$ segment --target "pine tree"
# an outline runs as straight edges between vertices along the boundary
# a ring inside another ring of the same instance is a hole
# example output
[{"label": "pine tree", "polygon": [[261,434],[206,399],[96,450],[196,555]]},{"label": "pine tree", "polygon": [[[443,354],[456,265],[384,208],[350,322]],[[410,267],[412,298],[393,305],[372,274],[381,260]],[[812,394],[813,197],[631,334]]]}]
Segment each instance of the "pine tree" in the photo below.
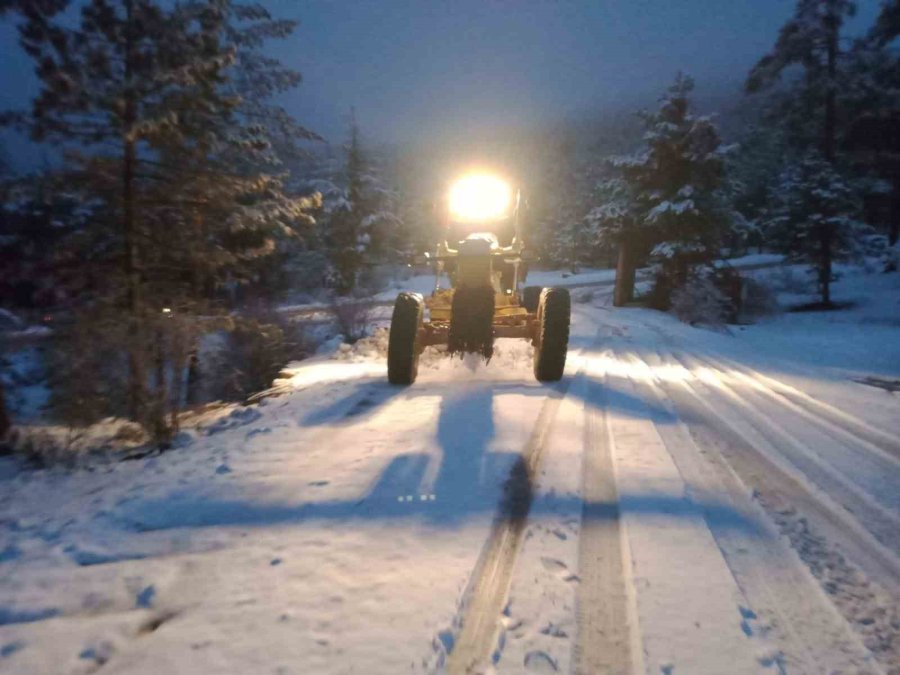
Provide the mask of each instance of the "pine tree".
[{"label": "pine tree", "polygon": [[365,192],[364,180],[365,160],[361,144],[359,128],[356,122],[355,113],[351,113],[350,136],[346,151],[343,180],[345,185],[341,201],[334,211],[329,223],[329,251],[334,269],[334,285],[338,293],[343,295],[352,291],[356,286],[364,252],[369,242],[362,227]]},{"label": "pine tree", "polygon": [[625,184],[615,188],[622,191],[627,185],[627,196],[623,194],[618,201],[624,205],[618,217],[620,238],[637,248],[637,241],[650,242],[652,255],[660,265],[657,287],[660,306],[667,306],[670,290],[685,283],[692,267],[708,263],[718,255],[722,239],[734,219],[723,195],[725,160],[730,148],[723,145],[713,120],[707,116],[698,116],[691,112],[689,95],[693,89],[693,80],[680,73],[662,98],[657,112],[641,114],[645,129],[645,148],[633,155],[617,158],[611,162]]},{"label": "pine tree", "polygon": [[[74,144],[99,154],[82,159],[86,169],[99,171],[96,176],[120,177],[118,189],[109,183],[100,188],[110,201],[117,201],[122,253],[122,284],[125,290],[123,301],[132,338],[129,353],[130,382],[129,398],[132,415],[137,415],[145,400],[146,364],[141,344],[144,340],[144,298],[141,275],[140,247],[142,240],[137,210],[139,156],[143,148],[172,128],[172,111],[166,105],[176,83],[203,76],[211,66],[193,61],[196,49],[188,49],[189,35],[174,24],[171,15],[149,0],[124,0],[120,3],[98,0],[81,7],[79,24],[73,28],[56,16],[64,7],[62,3],[43,10],[36,6],[22,8],[23,20],[19,27],[21,45],[36,62],[42,89],[34,101],[30,117],[21,118],[35,140]],[[100,147],[117,147],[117,152],[100,154]]]},{"label": "pine tree", "polygon": [[[286,196],[280,154],[295,141],[315,138],[270,101],[299,82],[299,76],[258,51],[265,40],[289,35],[295,23],[273,19],[263,7],[226,0],[198,0],[172,4],[146,0],[95,0],[81,5],[77,24],[58,16],[68,3],[21,6],[21,45],[35,61],[42,88],[29,114],[14,118],[37,140],[55,141],[70,149],[72,189],[103,205],[94,225],[104,230],[105,241],[95,257],[120,260],[118,270],[106,277],[103,292],[91,299],[89,315],[102,324],[128,326],[123,338],[129,361],[128,411],[158,435],[166,434],[167,387],[180,378],[166,372],[170,359],[162,347],[175,341],[175,313],[183,319],[209,309],[211,301],[227,281],[261,274],[257,260],[273,251],[278,236],[291,236],[310,224],[308,213],[316,198]],[[98,315],[98,303],[109,310]]]},{"label": "pine tree", "polygon": [[540,180],[540,189],[535,191],[534,199],[530,200],[534,209],[534,222],[538,246],[545,261],[551,265],[568,267],[572,273],[576,273],[581,265],[591,262],[590,250],[584,218],[590,206],[589,182],[579,153],[580,147],[576,140],[567,129],[549,132],[540,141],[544,170]]},{"label": "pine tree", "polygon": [[376,265],[395,258],[401,244],[399,238],[403,223],[397,212],[396,192],[386,187],[375,154],[364,147],[355,111],[351,111],[350,138],[345,150],[344,165],[330,183],[340,187],[330,200],[330,217],[326,226],[326,243],[332,266],[332,283],[339,294],[344,295],[356,290],[364,275]]},{"label": "pine tree", "polygon": [[829,161],[834,161],[836,155],[837,133],[837,100],[840,81],[839,65],[843,56],[840,47],[840,31],[845,19],[855,13],[856,4],[850,0],[798,0],[792,17],[781,29],[773,50],[759,61],[750,72],[746,84],[746,90],[752,93],[773,87],[787,69],[793,66],[802,68],[804,78],[781,99],[777,114],[791,124],[792,137],[804,145],[808,142],[804,129],[809,128],[809,119],[820,119],[819,145],[822,155]]},{"label": "pine tree", "polygon": [[859,254],[861,238],[871,230],[859,218],[861,207],[857,187],[838,170],[835,165],[816,153],[811,153],[787,168],[779,178],[779,188],[775,191],[771,217],[766,226],[767,238],[785,252],[790,260],[808,263],[814,266],[822,305],[826,307],[831,305],[830,283],[833,279],[832,262]]},{"label": "pine tree", "polygon": [[[888,220],[887,231],[888,246],[896,246],[900,237],[900,57],[890,44],[900,33],[900,0],[884,3],[874,26],[863,40],[857,40],[848,54],[848,86],[842,97],[844,105],[847,109],[847,132],[843,143],[850,159],[860,171],[873,175],[890,188],[886,193],[874,198],[877,203],[887,201]],[[888,269],[896,266],[889,260]]]},{"label": "pine tree", "polygon": [[739,138],[736,151],[729,154],[726,164],[727,181],[726,186],[728,200],[734,211],[734,227],[728,239],[730,247],[734,250],[751,246],[763,247],[764,241],[763,223],[768,220],[772,199],[772,192],[776,185],[777,178],[783,169],[791,154],[782,129],[765,123],[756,123],[746,129]]},{"label": "pine tree", "polygon": [[635,280],[635,259],[646,246],[643,240],[648,233],[640,225],[643,220],[630,185],[619,175],[599,182],[596,190],[595,201],[599,205],[591,209],[585,218],[588,238],[599,248],[617,251],[616,280],[613,297],[613,305],[619,307],[625,305],[633,299]]},{"label": "pine tree", "polygon": [[870,39],[874,40],[879,46],[885,46],[891,42],[900,35],[900,0],[883,0],[879,14],[874,25],[870,31],[869,35]]}]

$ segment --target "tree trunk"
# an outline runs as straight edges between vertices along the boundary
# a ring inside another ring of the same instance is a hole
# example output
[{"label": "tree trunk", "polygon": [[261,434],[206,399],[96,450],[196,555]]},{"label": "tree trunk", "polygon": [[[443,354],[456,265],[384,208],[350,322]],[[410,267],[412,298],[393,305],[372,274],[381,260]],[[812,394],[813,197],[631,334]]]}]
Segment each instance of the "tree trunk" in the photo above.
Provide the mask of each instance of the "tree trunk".
[{"label": "tree trunk", "polygon": [[895,178],[890,202],[889,217],[890,219],[888,241],[890,246],[894,246],[898,241],[898,235],[900,235],[900,177]]},{"label": "tree trunk", "polygon": [[11,427],[11,420],[6,407],[4,387],[3,386],[2,381],[0,381],[0,444],[7,435]]},{"label": "tree trunk", "polygon": [[822,229],[820,235],[821,255],[820,268],[819,272],[820,276],[820,287],[823,305],[827,306],[831,304],[830,293],[830,285],[832,273],[832,231],[827,227]]},{"label": "tree trunk", "polygon": [[631,246],[626,240],[622,240],[619,245],[614,291],[613,304],[617,307],[621,307],[632,301],[635,282],[635,270],[632,258]]},{"label": "tree trunk", "polygon": [[[834,10],[829,10],[824,19],[827,32],[827,79],[825,103],[825,117],[823,147],[823,155],[828,162],[834,163],[836,156],[836,67],[838,45],[839,18]],[[830,227],[823,227],[821,234],[821,242],[822,256],[820,274],[820,282],[823,305],[830,306],[830,286],[832,271],[832,245],[833,233]]]},{"label": "tree trunk", "polygon": [[836,62],[837,58],[839,21],[837,15],[831,10],[824,19],[827,31],[827,72],[828,76],[825,101],[825,116],[823,146],[823,153],[826,160],[832,163],[835,159],[836,131]]},{"label": "tree trunk", "polygon": [[197,402],[199,398],[200,368],[198,352],[199,346],[198,341],[193,345],[188,358],[188,368],[185,399],[185,405],[189,406]]},{"label": "tree trunk", "polygon": [[152,404],[150,408],[152,415],[151,425],[155,441],[159,447],[165,447],[171,439],[170,429],[166,422],[166,403],[168,399],[167,393],[166,362],[165,335],[163,330],[160,326],[156,331],[155,358],[155,390]]},{"label": "tree trunk", "polygon": [[132,134],[136,119],[136,108],[135,93],[132,85],[134,52],[133,11],[133,0],[126,0],[125,57],[124,71],[125,85],[125,104],[123,118],[123,172],[122,195],[123,201],[124,271],[126,282],[126,299],[129,322],[129,342],[128,347],[129,377],[128,394],[129,410],[133,419],[140,420],[144,405],[146,380],[143,355],[141,316],[140,278],[135,217],[135,189],[136,142]]}]

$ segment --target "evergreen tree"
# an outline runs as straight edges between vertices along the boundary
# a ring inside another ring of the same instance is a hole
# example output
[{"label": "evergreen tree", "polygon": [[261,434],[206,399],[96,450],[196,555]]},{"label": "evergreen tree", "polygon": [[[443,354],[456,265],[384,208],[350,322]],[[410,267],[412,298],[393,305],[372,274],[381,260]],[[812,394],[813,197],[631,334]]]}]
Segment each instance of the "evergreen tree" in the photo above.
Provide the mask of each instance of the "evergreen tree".
[{"label": "evergreen tree", "polygon": [[342,198],[333,213],[329,223],[328,242],[330,256],[334,270],[333,284],[340,295],[344,295],[352,291],[356,286],[363,255],[370,241],[363,229],[365,189],[364,182],[365,161],[361,144],[359,130],[354,114],[351,114],[350,139],[347,145],[343,179],[345,183]]},{"label": "evergreen tree", "polygon": [[[886,232],[889,246],[895,246],[900,238],[900,60],[896,51],[890,44],[900,33],[900,3],[895,0],[884,4],[875,25],[865,38],[857,41],[848,55],[848,87],[843,97],[848,121],[844,145],[849,159],[858,170],[879,179],[878,183],[888,188],[879,195],[869,194],[869,204],[886,205]],[[889,261],[889,268],[897,266]]]},{"label": "evergreen tree", "polygon": [[331,200],[331,211],[327,226],[326,244],[332,265],[332,284],[340,295],[354,291],[361,280],[362,273],[376,265],[397,257],[398,248],[403,245],[399,240],[402,224],[396,204],[396,192],[385,187],[374,154],[364,148],[354,111],[351,115],[350,138],[345,150],[345,162],[340,175],[333,181],[341,186]]},{"label": "evergreen tree", "polygon": [[775,192],[772,213],[766,229],[769,240],[786,253],[790,260],[808,263],[814,267],[822,303],[826,307],[831,304],[830,285],[833,279],[832,260],[845,259],[859,253],[861,238],[871,230],[859,218],[861,207],[857,187],[832,164],[819,155],[812,153],[788,167],[780,176],[779,187]]},{"label": "evergreen tree", "polygon": [[[132,415],[138,415],[145,402],[146,362],[143,349],[145,308],[141,274],[140,246],[143,240],[138,212],[138,160],[145,148],[172,130],[174,113],[168,104],[181,83],[209,77],[218,65],[196,58],[198,38],[174,22],[172,14],[148,0],[96,1],[82,6],[76,28],[57,17],[64,6],[60,3],[44,11],[36,6],[22,8],[23,20],[19,27],[21,45],[36,62],[42,90],[34,100],[30,117],[19,117],[35,140],[77,145],[93,155],[81,156],[85,184],[93,181],[95,190],[117,206],[123,266],[118,281],[125,290],[122,302],[127,312],[131,339],[129,347],[129,399]],[[120,177],[118,189],[111,183],[97,185],[97,179]]]},{"label": "evergreen tree", "polygon": [[883,0],[879,14],[874,25],[870,31],[869,35],[870,39],[874,40],[879,46],[884,46],[893,41],[896,37],[900,36],[900,0]]},{"label": "evergreen tree", "polygon": [[777,178],[783,169],[791,154],[784,136],[783,129],[766,124],[754,124],[745,130],[738,140],[737,151],[729,154],[726,164],[726,188],[728,199],[734,211],[734,227],[727,240],[732,252],[751,246],[763,247],[764,242],[763,225],[769,217],[772,200],[772,192],[776,185]]},{"label": "evergreen tree", "polygon": [[[793,187],[787,194],[803,194],[797,184],[829,186],[852,162],[860,174],[886,179],[892,184],[891,221],[900,220],[900,203],[897,186],[899,148],[894,148],[900,119],[896,112],[900,97],[900,77],[896,57],[885,46],[896,35],[898,10],[894,1],[884,3],[875,25],[867,36],[846,49],[840,35],[844,20],[855,13],[855,3],[848,0],[798,0],[793,18],[782,28],[774,49],[755,66],[747,79],[747,90],[751,92],[771,88],[788,69],[798,65],[804,77],[789,82],[777,96],[777,110],[794,158],[788,160],[784,176],[791,177]],[[858,228],[818,224],[816,228],[816,256],[809,255],[808,237],[783,237],[782,241],[805,247],[791,254],[814,260],[817,267],[820,289],[825,305],[830,301],[831,255],[839,255],[848,247],[845,238],[859,232]],[[844,212],[825,197],[820,206],[808,201],[810,222],[831,222],[827,214]],[[831,171],[825,171],[819,164],[821,159],[834,165]],[[786,222],[801,222],[800,214],[796,213]],[[897,226],[893,224],[889,238],[896,239]],[[842,193],[836,188],[823,194],[831,196]],[[812,137],[807,131],[811,129],[817,130]]]},{"label": "evergreen tree", "polygon": [[104,291],[91,298],[84,315],[99,324],[128,327],[122,337],[129,364],[128,410],[160,437],[168,432],[163,416],[169,386],[180,380],[177,367],[167,375],[167,364],[179,360],[165,355],[166,335],[174,334],[174,313],[184,318],[210,310],[210,301],[225,282],[260,274],[253,262],[273,251],[278,235],[291,235],[309,224],[308,210],[316,199],[286,196],[279,153],[293,141],[314,138],[270,100],[299,82],[299,76],[258,51],[265,40],[289,35],[295,23],[275,20],[261,6],[224,0],[195,0],[172,4],[146,0],[94,0],[81,5],[76,23],[59,16],[68,3],[21,4],[20,40],[24,49],[35,60],[41,87],[30,114],[11,117],[40,141],[55,141],[69,150],[71,186],[87,202],[100,202],[92,227],[102,230],[102,242],[88,258],[120,261],[106,278]]},{"label": "evergreen tree", "polygon": [[776,114],[790,126],[792,140],[806,147],[810,140],[806,131],[810,119],[820,119],[819,147],[823,156],[829,161],[835,161],[837,134],[837,98],[841,80],[840,63],[842,59],[840,31],[845,19],[855,13],[855,3],[850,0],[798,0],[792,17],[781,29],[773,50],[759,61],[750,72],[746,84],[746,90],[752,93],[773,87],[789,67],[800,66],[804,77],[779,98]]},{"label": "evergreen tree", "polygon": [[538,246],[545,261],[552,265],[568,267],[572,273],[576,273],[580,265],[592,262],[590,253],[592,249],[588,240],[584,218],[590,206],[590,183],[579,153],[579,142],[566,129],[549,132],[540,142],[544,150],[541,154],[544,160],[539,188],[530,202],[533,208],[534,224]]},{"label": "evergreen tree", "polygon": [[595,201],[598,205],[589,211],[585,219],[588,239],[601,249],[617,251],[616,281],[613,298],[613,305],[622,307],[633,299],[635,276],[635,260],[641,251],[646,249],[647,230],[641,226],[643,220],[630,185],[620,175],[605,179],[598,184],[595,195]]},{"label": "evergreen tree", "polygon": [[614,213],[619,238],[632,242],[643,241],[652,246],[652,255],[660,265],[657,288],[660,306],[667,306],[670,289],[684,284],[692,267],[709,262],[718,255],[721,241],[734,219],[724,196],[725,159],[730,148],[723,145],[711,117],[694,115],[690,108],[690,96],[694,80],[680,73],[662,98],[658,111],[641,113],[645,129],[643,149],[635,154],[614,159],[612,163],[624,183],[613,185],[614,189],[623,193],[617,201],[624,206]]}]

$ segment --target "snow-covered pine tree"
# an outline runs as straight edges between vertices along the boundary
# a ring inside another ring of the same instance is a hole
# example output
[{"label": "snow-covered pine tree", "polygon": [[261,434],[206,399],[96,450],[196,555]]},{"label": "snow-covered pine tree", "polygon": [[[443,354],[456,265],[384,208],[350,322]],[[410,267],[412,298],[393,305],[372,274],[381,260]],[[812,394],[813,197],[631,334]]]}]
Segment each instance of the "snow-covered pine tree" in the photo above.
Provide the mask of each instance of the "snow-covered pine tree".
[{"label": "snow-covered pine tree", "polygon": [[635,279],[635,268],[634,261],[641,249],[646,229],[639,227],[643,220],[630,185],[619,175],[601,181],[596,188],[595,201],[598,205],[592,208],[585,217],[586,233],[587,237],[597,248],[617,251],[616,281],[613,298],[613,304],[618,307],[626,304],[633,299]]},{"label": "snow-covered pine tree", "polygon": [[[20,43],[35,62],[42,89],[33,102],[31,114],[17,118],[37,141],[53,141],[88,154],[81,157],[85,184],[93,182],[95,190],[117,206],[119,240],[121,248],[121,276],[112,281],[110,291],[122,287],[124,295],[111,303],[124,308],[131,338],[129,348],[129,409],[137,417],[145,404],[146,365],[144,319],[145,312],[141,273],[140,247],[143,240],[138,214],[139,161],[149,140],[171,128],[173,118],[164,103],[169,93],[186,79],[202,77],[209,67],[207,62],[197,63],[191,50],[185,49],[187,40],[182,27],[175,26],[167,12],[151,0],[99,0],[81,5],[76,25],[60,17],[70,2],[21,4]],[[101,177],[111,180],[99,185]]]},{"label": "snow-covered pine tree", "polygon": [[87,200],[99,200],[104,216],[95,222],[107,225],[106,244],[88,258],[120,261],[90,302],[92,320],[126,328],[123,343],[129,366],[128,412],[160,437],[168,433],[163,414],[167,398],[161,335],[172,325],[173,307],[185,318],[205,306],[223,280],[247,269],[248,261],[273,250],[273,236],[309,221],[305,212],[316,200],[285,197],[272,137],[312,137],[271,102],[271,97],[299,82],[299,77],[258,52],[265,39],[288,36],[294,24],[272,19],[260,5],[221,0],[198,0],[172,4],[146,0],[94,0],[80,4],[76,22],[60,14],[69,2],[21,5],[20,39],[25,50],[35,60],[42,87],[30,114],[16,118],[37,140],[52,140],[72,151],[72,184]]},{"label": "snow-covered pine tree", "polygon": [[[866,37],[856,41],[847,56],[847,87],[842,91],[840,100],[846,110],[846,133],[842,141],[848,158],[861,173],[866,173],[877,180],[871,182],[881,189],[867,194],[867,212],[878,214],[871,222],[882,226],[889,246],[896,251],[900,237],[900,57],[891,43],[900,33],[900,0],[892,0],[884,3],[875,24]],[[896,269],[896,263],[888,256],[887,270]]]},{"label": "snow-covered pine tree", "polygon": [[582,148],[577,137],[567,128],[550,130],[539,140],[542,169],[538,187],[529,198],[535,238],[543,260],[551,265],[568,268],[572,273],[576,273],[581,265],[592,262],[591,250],[584,218],[590,206],[590,184],[581,155]]},{"label": "snow-covered pine tree", "polygon": [[773,191],[773,205],[770,218],[766,225],[767,239],[784,251],[790,260],[812,264],[815,274],[823,308],[831,305],[830,285],[833,278],[832,262],[859,254],[861,239],[872,230],[859,219],[861,208],[858,187],[832,163],[813,152],[787,167],[780,177],[777,189]]},{"label": "snow-covered pine tree", "polygon": [[882,0],[881,8],[878,16],[869,34],[869,38],[872,39],[881,46],[887,45],[900,35],[900,0]]},{"label": "snow-covered pine tree", "polygon": [[345,150],[345,161],[341,173],[333,180],[341,188],[331,207],[331,213],[326,225],[326,244],[332,267],[332,284],[340,295],[353,292],[361,280],[361,273],[396,256],[399,243],[398,237],[402,224],[396,204],[396,192],[386,187],[375,155],[363,146],[360,130],[354,110],[351,114],[349,141]]},{"label": "snow-covered pine tree", "polygon": [[284,241],[310,235],[313,223],[309,212],[319,204],[316,193],[294,196],[286,187],[288,172],[284,161],[300,155],[299,142],[319,138],[293,121],[282,108],[272,103],[274,96],[300,83],[300,74],[283,67],[279,62],[258,53],[268,39],[280,39],[289,35],[296,22],[274,19],[261,7],[220,0],[180,4],[181,20],[202,26],[207,44],[214,45],[221,62],[214,90],[206,91],[204,82],[182,88],[172,106],[179,111],[179,133],[163,138],[156,148],[154,193],[148,200],[160,219],[152,231],[176,239],[178,246],[155,245],[159,260],[155,282],[168,285],[166,296],[170,305],[180,300],[182,304],[205,303],[204,313],[217,290],[252,285],[257,293],[276,285],[272,255]]},{"label": "snow-covered pine tree", "polygon": [[[789,128],[789,139],[804,151],[814,144],[819,146],[821,154],[829,161],[834,161],[837,147],[838,94],[841,83],[843,54],[841,50],[840,32],[846,18],[855,14],[856,3],[851,0],[797,0],[793,16],[781,29],[774,48],[755,65],[748,76],[745,87],[749,93],[772,89],[786,71],[795,66],[802,68],[802,78],[790,83],[786,91],[777,92],[773,114]],[[818,125],[811,125],[809,120],[818,120]]]},{"label": "snow-covered pine tree", "polygon": [[725,238],[732,253],[757,246],[761,251],[765,241],[763,225],[768,220],[772,199],[771,194],[790,154],[784,135],[784,129],[764,123],[757,123],[746,128],[739,138],[736,150],[728,155],[726,163],[726,186],[727,198],[734,211],[732,231]]},{"label": "snow-covered pine tree", "polygon": [[333,284],[338,293],[342,295],[349,293],[355,288],[364,253],[370,241],[362,226],[365,206],[364,201],[365,162],[359,131],[354,112],[351,112],[350,138],[346,148],[343,195],[333,212],[328,225],[328,249],[333,268]]},{"label": "snow-covered pine tree", "polygon": [[645,127],[643,149],[632,155],[615,159],[613,163],[627,186],[630,200],[629,217],[621,222],[633,231],[647,237],[652,244],[651,256],[660,264],[654,296],[656,305],[667,308],[672,289],[685,283],[693,267],[710,262],[718,255],[723,235],[730,227],[733,216],[722,191],[726,156],[731,148],[723,144],[711,117],[695,115],[690,109],[690,94],[694,87],[691,77],[679,74],[662,98],[657,111],[640,113]]}]

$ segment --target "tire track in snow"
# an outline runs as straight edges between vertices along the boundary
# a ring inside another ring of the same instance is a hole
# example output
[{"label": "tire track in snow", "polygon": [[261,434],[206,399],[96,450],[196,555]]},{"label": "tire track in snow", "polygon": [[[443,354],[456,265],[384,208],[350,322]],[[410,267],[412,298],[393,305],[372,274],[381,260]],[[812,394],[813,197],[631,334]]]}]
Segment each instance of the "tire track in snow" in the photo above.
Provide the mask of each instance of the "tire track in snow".
[{"label": "tire track in snow", "polygon": [[[722,405],[722,398],[709,395],[702,384],[681,380],[677,382],[660,381],[659,384],[679,410],[687,411],[690,430],[702,447],[715,450],[752,494],[813,576],[836,611],[847,621],[864,645],[889,672],[900,671],[900,617],[896,609],[900,600],[900,562],[846,511],[819,488],[810,485],[802,472],[779,461],[777,450],[747,417],[747,407]],[[676,355],[668,353],[669,359],[678,363]],[[662,350],[662,362],[669,362]],[[797,624],[801,631],[810,627]]]},{"label": "tire track in snow", "polygon": [[[748,466],[748,476],[756,479],[747,485],[754,489],[765,489],[766,485],[762,478],[771,475],[773,483],[779,484],[792,499],[802,499],[804,514],[807,510],[820,516],[824,523],[840,523],[843,527],[833,529],[846,534],[836,539],[855,552],[861,563],[870,564],[877,577],[892,580],[895,588],[900,592],[900,560],[868,528],[859,508],[850,509],[838,502],[827,490],[835,486],[819,484],[800,468],[784,458],[777,442],[773,446],[772,438],[761,432],[760,426],[770,432],[775,425],[760,412],[745,405],[729,406],[723,397],[709,394],[703,383],[681,381],[677,385],[701,405],[695,409],[696,420],[708,423],[709,428],[727,436],[730,443],[742,449],[740,453],[729,454],[726,458],[732,466],[747,458],[751,459],[755,472]],[[674,354],[668,352],[670,361],[679,362]],[[662,359],[667,359],[663,350]]]},{"label": "tire track in snow", "polygon": [[[776,648],[765,657],[782,672],[856,672],[870,667],[866,650],[825,596],[803,563],[780,536],[777,526],[768,519],[763,508],[753,500],[746,486],[724,459],[706,424],[698,431],[697,426],[703,414],[699,403],[680,387],[657,379],[632,377],[635,387],[649,400],[655,402],[672,415],[672,421],[657,428],[694,498],[702,503],[725,504],[757,529],[753,538],[708,514],[707,522],[749,606],[745,608],[745,631],[763,636]],[[653,367],[647,354],[638,353],[628,356],[636,366]],[[691,419],[694,428],[688,425],[683,418]]]},{"label": "tire track in snow", "polygon": [[[579,539],[579,573],[581,580],[576,601],[577,631],[574,649],[574,672],[587,675],[597,673],[624,674],[632,671],[632,650],[630,625],[634,624],[633,598],[629,598],[625,577],[622,534],[607,420],[602,388],[598,383],[589,382],[585,406],[584,453],[582,487],[583,510]],[[591,409],[591,401],[603,402],[603,410]]]},{"label": "tire track in snow", "polygon": [[805,419],[842,438],[846,441],[881,457],[896,467],[900,467],[900,442],[896,438],[856,417],[818,400],[797,389],[719,355],[715,359],[697,354],[691,354],[694,359],[733,378],[737,378],[747,386],[786,407]]},{"label": "tire track in snow", "polygon": [[782,403],[794,404],[793,410],[800,410],[809,417],[863,446],[880,454],[887,455],[891,461],[900,461],[900,439],[894,434],[841,409],[781,380],[739,362],[715,348],[705,348],[703,355],[697,354],[695,350],[686,349],[679,339],[659,326],[649,324],[645,326],[661,338],[664,344],[690,354],[698,360],[704,361],[713,367],[730,375],[736,376],[749,385],[761,386],[760,391]]},{"label": "tire track in snow", "polygon": [[[900,541],[896,535],[900,530],[900,516],[866,492],[848,475],[834,467],[817,451],[806,444],[800,436],[808,431],[803,424],[795,425],[786,420],[783,410],[767,410],[767,405],[758,394],[747,392],[739,394],[723,381],[715,377],[691,379],[684,384],[695,391],[708,391],[708,400],[728,401],[727,410],[733,415],[737,412],[740,423],[749,426],[753,434],[763,438],[762,448],[777,462],[787,462],[822,491],[824,499],[834,499],[878,540],[882,545],[900,555]],[[672,353],[672,359],[691,372],[690,357]]]},{"label": "tire track in snow", "polygon": [[496,649],[500,617],[504,609],[509,590],[516,558],[519,550],[532,500],[532,484],[539,467],[548,434],[560,405],[572,381],[572,377],[567,377],[561,384],[551,390],[542,406],[531,434],[519,460],[515,464],[505,485],[498,513],[465,592],[459,616],[460,630],[447,659],[445,670],[452,675],[478,672],[496,660],[498,654]]}]

